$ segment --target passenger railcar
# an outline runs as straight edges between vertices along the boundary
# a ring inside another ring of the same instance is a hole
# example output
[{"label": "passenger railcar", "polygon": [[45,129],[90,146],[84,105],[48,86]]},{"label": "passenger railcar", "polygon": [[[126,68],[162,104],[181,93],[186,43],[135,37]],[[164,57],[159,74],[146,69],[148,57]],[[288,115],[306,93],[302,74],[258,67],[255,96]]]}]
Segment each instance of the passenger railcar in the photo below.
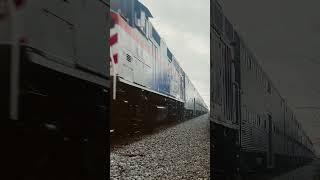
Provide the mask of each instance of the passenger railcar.
[{"label": "passenger railcar", "polygon": [[184,114],[187,119],[207,113],[207,108],[204,101],[188,77],[189,76],[185,76],[185,97],[186,97],[184,105],[185,112]]},{"label": "passenger railcar", "polygon": [[267,168],[278,169],[289,167],[294,167],[310,161],[314,158],[314,150],[311,141],[304,131],[289,106],[277,90],[271,80],[261,67],[253,54],[225,16],[218,1],[213,0],[212,4],[211,19],[211,94],[210,104],[211,108],[210,119],[213,127],[212,129],[214,149],[212,147],[213,161],[213,173],[220,174],[238,174],[262,170]]},{"label": "passenger railcar", "polygon": [[152,16],[151,12],[142,4],[137,0],[111,0],[111,8],[112,26],[110,32],[111,71],[113,91],[112,95],[111,106],[112,115],[111,122],[112,129],[124,130],[126,132],[129,124],[142,125],[146,127],[151,127],[158,123],[169,121],[180,121],[187,117],[192,117],[205,113],[207,109],[202,99],[186,75],[173,54],[149,20]]}]

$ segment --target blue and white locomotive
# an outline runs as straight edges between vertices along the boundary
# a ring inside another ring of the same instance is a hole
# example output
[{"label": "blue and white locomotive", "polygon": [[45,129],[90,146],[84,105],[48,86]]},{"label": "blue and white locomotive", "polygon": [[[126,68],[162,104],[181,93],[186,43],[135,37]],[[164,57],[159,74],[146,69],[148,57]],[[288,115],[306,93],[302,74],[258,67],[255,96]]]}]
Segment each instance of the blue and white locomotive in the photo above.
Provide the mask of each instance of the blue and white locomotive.
[{"label": "blue and white locomotive", "polygon": [[123,129],[128,124],[143,124],[149,127],[154,125],[159,122],[183,120],[185,117],[189,118],[194,117],[207,112],[207,108],[201,97],[188,78],[175,57],[149,20],[152,16],[149,10],[137,0],[111,0],[111,14],[110,47],[111,65],[110,72],[113,79],[113,95],[111,107],[111,129]]}]

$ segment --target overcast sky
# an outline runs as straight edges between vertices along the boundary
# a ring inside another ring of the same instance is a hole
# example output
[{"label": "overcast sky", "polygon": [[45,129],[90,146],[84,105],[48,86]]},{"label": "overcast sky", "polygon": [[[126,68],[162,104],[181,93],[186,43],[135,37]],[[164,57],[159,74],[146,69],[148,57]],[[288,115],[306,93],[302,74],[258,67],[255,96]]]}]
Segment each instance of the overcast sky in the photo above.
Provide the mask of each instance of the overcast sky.
[{"label": "overcast sky", "polygon": [[154,17],[151,21],[159,33],[164,39],[176,58],[199,92],[209,107],[210,103],[210,27],[210,0],[141,0],[139,1],[148,7]]},{"label": "overcast sky", "polygon": [[223,8],[230,20],[236,27],[249,47],[254,53],[258,60],[275,84],[281,95],[284,97],[295,112],[298,119],[306,130],[311,139],[315,141],[320,137],[320,109],[300,109],[295,107],[310,105],[320,107],[320,85],[319,81],[320,77],[320,12],[319,10],[320,4],[319,0],[270,0],[266,1],[248,0],[224,0],[223,4]]}]

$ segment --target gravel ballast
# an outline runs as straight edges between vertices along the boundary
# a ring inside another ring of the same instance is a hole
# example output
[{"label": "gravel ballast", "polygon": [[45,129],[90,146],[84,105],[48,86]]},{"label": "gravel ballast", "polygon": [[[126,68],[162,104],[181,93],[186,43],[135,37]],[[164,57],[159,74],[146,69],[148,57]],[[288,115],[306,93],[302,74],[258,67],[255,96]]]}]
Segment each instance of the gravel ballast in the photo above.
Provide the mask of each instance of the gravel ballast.
[{"label": "gravel ballast", "polygon": [[140,140],[127,145],[123,145],[111,148],[110,163],[110,179],[139,179],[143,180],[148,179],[168,179],[172,180],[177,179],[209,179],[210,169],[210,150],[210,132],[208,115],[203,115],[168,128],[151,135],[146,135]]}]

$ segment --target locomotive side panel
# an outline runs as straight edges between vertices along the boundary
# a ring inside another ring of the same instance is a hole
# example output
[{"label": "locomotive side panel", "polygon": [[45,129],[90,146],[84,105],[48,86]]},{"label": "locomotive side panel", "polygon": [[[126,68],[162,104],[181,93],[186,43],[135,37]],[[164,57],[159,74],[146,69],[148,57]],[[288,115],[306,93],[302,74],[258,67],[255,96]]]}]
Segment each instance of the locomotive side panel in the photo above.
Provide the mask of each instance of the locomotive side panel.
[{"label": "locomotive side panel", "polygon": [[[131,82],[149,90],[157,92],[167,96],[170,96],[181,101],[184,101],[184,94],[183,90],[184,86],[184,73],[176,59],[169,50],[165,43],[161,38],[157,40],[158,34],[150,22],[149,28],[152,29],[151,35],[142,34],[137,28],[133,28],[121,17],[116,13],[112,11],[112,16],[116,24],[114,28],[111,31],[111,36],[116,34],[118,41],[113,48],[114,54],[117,54],[117,63],[115,64],[119,77],[127,81]],[[149,23],[147,20],[146,23]]]},{"label": "locomotive side panel", "polygon": [[[76,16],[75,25],[75,48],[76,64],[81,67],[105,77],[108,77],[110,73],[109,74],[108,51],[106,45],[109,38],[106,32],[110,30],[105,27],[108,27],[108,21],[106,13],[107,5],[97,0],[91,1],[87,0],[80,3],[77,3],[75,11]],[[96,33],[91,33],[93,31]]]},{"label": "locomotive side panel", "polygon": [[221,53],[221,42],[217,34],[214,30],[211,29],[210,46],[210,81],[211,79],[210,88],[210,118],[213,120],[217,120],[221,121],[223,116],[222,112],[222,85],[222,74],[221,57],[220,59]]},{"label": "locomotive side panel", "polygon": [[259,67],[255,62],[254,58],[243,43],[241,43],[240,61],[241,77],[241,105],[242,109],[243,117],[241,125],[241,145],[244,151],[267,152],[268,142],[268,126],[267,113],[265,109],[265,103],[266,95],[264,92],[264,87],[261,80],[262,76]]},{"label": "locomotive side panel", "polygon": [[233,126],[237,124],[235,113],[235,95],[236,91],[234,89],[234,78],[233,80],[234,71],[232,59],[231,54],[231,47],[227,43],[227,42],[222,39],[217,35],[214,29],[211,34],[211,61],[212,68],[211,69],[212,80],[211,91],[212,96],[211,101],[212,116],[212,120],[218,123],[224,123]]},{"label": "locomotive side panel", "polygon": [[[111,29],[110,42],[114,43],[110,48],[113,54],[113,62],[111,61],[111,71],[110,75],[114,77],[115,97],[112,102],[114,105],[113,112],[116,129],[124,129],[122,124],[140,124],[145,127],[151,127],[161,122],[176,121],[182,120],[183,114],[188,112],[187,108],[188,100],[193,98],[193,104],[192,111],[200,111],[204,105],[199,99],[198,94],[194,94],[195,90],[188,90],[192,83],[188,83],[186,76],[175,57],[157,31],[149,20],[152,16],[148,9],[137,0],[125,1],[127,0],[113,0],[111,3],[111,15],[115,24]],[[122,109],[125,113],[120,114],[116,111],[117,107]]]},{"label": "locomotive side panel", "polygon": [[195,91],[193,86],[189,78],[187,77],[189,76],[185,76],[185,95],[186,93],[185,104],[184,106],[186,110],[186,116],[188,117],[192,117],[194,115],[195,107]]},{"label": "locomotive side panel", "polygon": [[21,34],[26,40],[28,45],[54,57],[58,62],[74,65],[75,63],[74,41],[75,33],[75,17],[74,12],[76,8],[75,3],[69,4],[61,1],[61,2],[54,1],[48,2],[41,1],[37,1],[27,2],[24,8],[22,8],[20,12],[21,14]]},{"label": "locomotive side panel", "polygon": [[[97,0],[93,1],[83,1],[84,5],[77,1],[68,2],[66,1],[53,1],[47,2],[35,0],[36,1],[24,1],[21,6],[17,9],[15,18],[7,19],[16,24],[15,36],[19,39],[20,45],[26,46],[30,56],[32,56],[31,61],[44,65],[58,71],[105,86],[107,86],[107,82],[104,79],[109,77],[108,64],[107,57],[108,59],[107,41],[109,32],[107,27],[108,19],[108,15],[106,14],[109,10],[106,2]],[[95,21],[91,21],[89,17],[95,17]],[[89,22],[93,22],[90,25],[91,29],[87,28]],[[87,44],[93,43],[90,47]]]},{"label": "locomotive side panel", "polygon": [[[226,166],[224,162],[226,146],[230,147],[231,143],[225,140],[231,133],[231,128],[230,124],[237,122],[237,117],[240,117],[239,131],[240,149],[240,172],[246,172],[249,170],[261,170],[267,168],[274,168],[300,165],[303,161],[307,160],[309,156],[312,157],[312,146],[310,142],[289,107],[279,93],[269,77],[263,70],[254,55],[234,30],[231,24],[224,15],[220,3],[216,0],[211,3],[211,50],[210,69],[211,73],[210,100],[210,119],[214,128],[212,129],[214,148],[213,152],[217,153],[214,164],[216,168],[219,168],[231,170],[232,168]],[[240,98],[237,100],[237,90],[240,90]],[[237,150],[238,146],[233,146],[234,150]],[[219,141],[224,138],[225,142]],[[230,58],[230,54],[235,55]]]}]

